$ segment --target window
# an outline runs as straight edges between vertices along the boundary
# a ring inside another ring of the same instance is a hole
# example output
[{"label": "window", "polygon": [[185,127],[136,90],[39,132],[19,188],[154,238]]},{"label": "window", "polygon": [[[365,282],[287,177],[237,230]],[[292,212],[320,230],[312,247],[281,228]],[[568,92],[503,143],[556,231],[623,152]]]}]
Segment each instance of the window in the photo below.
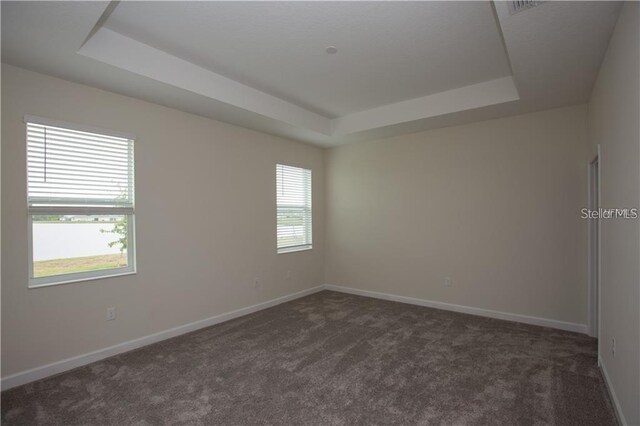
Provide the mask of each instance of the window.
[{"label": "window", "polygon": [[284,165],[276,164],[277,220],[277,253],[285,253],[295,251],[312,249],[312,187],[311,170]]},{"label": "window", "polygon": [[25,117],[27,132],[27,173],[29,229],[29,287],[35,287],[135,272],[134,219],[134,168],[133,137],[116,133],[82,127],[35,117]]}]

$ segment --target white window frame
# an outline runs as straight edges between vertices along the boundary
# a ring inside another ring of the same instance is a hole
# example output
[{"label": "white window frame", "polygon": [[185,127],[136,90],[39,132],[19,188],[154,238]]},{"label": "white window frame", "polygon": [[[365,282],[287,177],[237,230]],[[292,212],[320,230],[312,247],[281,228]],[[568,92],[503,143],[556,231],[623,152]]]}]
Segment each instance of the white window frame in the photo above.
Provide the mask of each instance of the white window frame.
[{"label": "white window frame", "polygon": [[[313,232],[312,228],[313,218],[313,203],[311,203],[309,215],[311,222],[307,224],[310,240],[308,244],[294,246],[290,246],[279,248],[277,240],[278,240],[277,234],[278,226],[277,222],[278,212],[277,190],[276,193],[276,244],[277,254],[282,254],[312,250],[313,248]],[[309,187],[311,192],[310,196],[312,199],[313,189],[313,170],[302,167],[283,163],[276,163],[276,174],[279,166],[283,166],[301,169],[309,172]],[[276,183],[277,181],[277,175],[276,177]]]},{"label": "white window frame", "polygon": [[[135,214],[135,210],[131,212],[127,210],[110,207],[62,207],[32,207],[27,211],[28,223],[27,231],[28,249],[28,288],[36,288],[113,277],[136,274]],[[123,267],[54,275],[42,277],[33,277],[33,216],[40,214],[66,214],[89,215],[120,214],[127,217],[127,266]],[[25,143],[27,141],[27,123],[37,124],[63,128],[71,130],[87,132],[128,139],[132,141],[132,150],[135,150],[135,135],[129,133],[114,131],[92,126],[83,125],[29,115],[24,115],[25,129]],[[135,195],[135,156],[134,154],[133,181],[133,191]],[[29,157],[27,151],[26,156],[26,173],[28,183],[28,165]],[[27,182],[26,188],[28,200],[29,186]],[[26,149],[28,143],[24,144]]]}]

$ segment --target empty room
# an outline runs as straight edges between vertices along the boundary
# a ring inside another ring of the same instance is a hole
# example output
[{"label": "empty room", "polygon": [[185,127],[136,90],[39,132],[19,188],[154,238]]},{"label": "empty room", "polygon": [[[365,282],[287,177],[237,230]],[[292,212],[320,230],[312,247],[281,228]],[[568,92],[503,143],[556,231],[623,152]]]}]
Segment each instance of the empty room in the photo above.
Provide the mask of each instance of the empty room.
[{"label": "empty room", "polygon": [[1,424],[19,425],[640,425],[640,3],[635,1],[478,1],[1,1],[1,344],[0,348]]}]

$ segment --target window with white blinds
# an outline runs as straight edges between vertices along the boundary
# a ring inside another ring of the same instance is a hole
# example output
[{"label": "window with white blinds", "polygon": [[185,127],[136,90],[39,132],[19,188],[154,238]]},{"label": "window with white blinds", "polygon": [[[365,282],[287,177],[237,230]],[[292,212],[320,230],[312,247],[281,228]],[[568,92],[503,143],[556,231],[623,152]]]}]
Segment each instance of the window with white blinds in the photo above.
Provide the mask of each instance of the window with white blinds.
[{"label": "window with white blinds", "polygon": [[30,212],[45,212],[66,210],[76,212],[90,211],[94,213],[98,211],[133,213],[133,140],[121,137],[111,136],[28,122],[27,126],[28,176],[28,203]]},{"label": "window with white blinds", "polygon": [[134,142],[133,137],[115,132],[96,130],[40,118],[25,116],[27,139],[27,199],[30,227],[30,255],[29,262],[31,286],[45,285],[134,272]]},{"label": "window with white blinds", "polygon": [[277,252],[282,253],[312,249],[312,175],[311,170],[285,165],[276,164],[276,173],[277,215]]}]

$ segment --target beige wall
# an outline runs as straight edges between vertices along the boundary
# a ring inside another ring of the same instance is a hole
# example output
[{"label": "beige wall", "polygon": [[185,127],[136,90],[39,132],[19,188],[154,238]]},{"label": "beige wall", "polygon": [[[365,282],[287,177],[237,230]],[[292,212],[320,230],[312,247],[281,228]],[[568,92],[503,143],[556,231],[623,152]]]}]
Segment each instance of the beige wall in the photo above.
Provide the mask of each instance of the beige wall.
[{"label": "beige wall", "polygon": [[[35,73],[3,65],[2,74],[2,327],[2,377],[8,375],[288,294],[323,283],[323,153],[320,149]],[[35,289],[27,289],[27,225],[24,114],[29,114],[127,132],[136,134],[136,183],[137,275]],[[282,162],[313,169],[314,247],[312,251],[277,255],[275,231],[275,162]],[[116,306],[118,319],[108,322],[104,320],[108,306]],[[262,289],[254,289],[254,277],[261,278]]]},{"label": "beige wall", "polygon": [[[586,324],[586,247],[587,223],[580,219],[580,209],[586,206],[588,146],[585,105],[559,109],[333,148],[326,156],[327,190],[327,215],[326,281],[330,284],[582,324]],[[452,277],[452,286],[446,287],[443,283],[446,276]]]},{"label": "beige wall", "polygon": [[[594,147],[600,143],[601,203],[602,208],[638,208],[640,202],[640,5],[636,2],[628,2],[623,6],[589,104],[589,127]],[[636,425],[640,423],[640,220],[615,219],[602,221],[601,232],[601,326],[600,357],[628,424]],[[616,338],[616,356],[611,355],[611,338]]]}]

